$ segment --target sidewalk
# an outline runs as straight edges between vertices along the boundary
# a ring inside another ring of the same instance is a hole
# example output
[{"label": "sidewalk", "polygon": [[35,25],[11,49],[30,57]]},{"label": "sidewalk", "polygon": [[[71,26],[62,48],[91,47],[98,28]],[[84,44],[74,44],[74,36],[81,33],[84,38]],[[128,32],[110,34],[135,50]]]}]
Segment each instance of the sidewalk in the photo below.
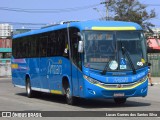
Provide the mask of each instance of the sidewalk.
[{"label": "sidewalk", "polygon": [[155,84],[160,84],[160,77],[151,77],[153,82],[153,84],[154,84],[157,85]]}]

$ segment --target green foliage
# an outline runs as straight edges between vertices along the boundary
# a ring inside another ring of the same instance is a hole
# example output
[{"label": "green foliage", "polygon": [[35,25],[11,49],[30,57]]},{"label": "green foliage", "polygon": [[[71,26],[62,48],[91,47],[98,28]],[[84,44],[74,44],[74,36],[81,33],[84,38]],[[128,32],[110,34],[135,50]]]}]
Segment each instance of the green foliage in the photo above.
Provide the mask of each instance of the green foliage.
[{"label": "green foliage", "polygon": [[114,20],[125,21],[130,21],[135,22],[139,24],[144,28],[146,28],[146,26],[150,26],[152,27],[155,26],[151,23],[147,21],[150,19],[156,17],[155,11],[154,9],[150,11],[148,11],[146,10],[147,6],[143,4],[142,4],[137,0],[110,0],[109,6],[109,10],[112,15],[114,16],[113,18]]}]

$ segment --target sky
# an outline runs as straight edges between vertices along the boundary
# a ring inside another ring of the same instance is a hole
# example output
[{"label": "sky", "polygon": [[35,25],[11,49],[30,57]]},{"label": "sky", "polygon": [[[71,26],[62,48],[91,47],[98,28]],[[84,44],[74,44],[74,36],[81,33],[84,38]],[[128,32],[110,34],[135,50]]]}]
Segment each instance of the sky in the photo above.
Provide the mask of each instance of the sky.
[{"label": "sky", "polygon": [[[106,0],[1,0],[0,3],[0,23],[14,22],[16,22],[12,23],[14,28],[29,28],[36,29],[45,25],[46,24],[51,24],[56,23],[61,21],[76,20],[80,21],[91,20],[97,20],[103,16],[105,16],[105,9],[104,5],[99,3]],[[149,10],[154,8],[157,14],[157,15],[156,19],[149,20],[157,26],[155,27],[160,27],[160,0],[138,0],[141,2],[145,4],[153,4],[147,8]],[[42,10],[43,8],[43,12],[44,12],[44,9],[51,10],[53,10],[47,13],[42,13],[42,12],[38,13],[28,12],[21,12],[27,10],[25,9],[36,10]],[[16,23],[32,23],[35,25],[23,24],[19,24],[21,25],[15,24]],[[98,10],[96,10],[92,8],[96,8]],[[12,10],[14,11],[9,11],[8,9]]]}]

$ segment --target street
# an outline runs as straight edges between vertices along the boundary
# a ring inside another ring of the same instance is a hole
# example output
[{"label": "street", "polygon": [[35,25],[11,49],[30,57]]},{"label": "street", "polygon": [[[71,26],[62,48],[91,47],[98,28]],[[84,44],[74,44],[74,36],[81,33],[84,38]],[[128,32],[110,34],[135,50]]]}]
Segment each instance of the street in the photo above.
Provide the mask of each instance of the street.
[{"label": "street", "polygon": [[[159,92],[160,90],[160,86],[159,81],[153,86],[149,86],[149,89],[148,96],[144,98],[129,98],[125,104],[123,105],[119,105],[115,104],[113,100],[100,100],[102,101],[96,100],[79,100],[78,104],[74,106],[68,105],[66,103],[65,98],[64,96],[45,94],[41,94],[38,96],[34,98],[27,98],[25,91],[25,89],[18,88],[13,86],[11,80],[11,78],[0,78],[0,111],[159,111],[160,109],[160,96]],[[149,119],[157,119],[155,118],[146,118]],[[93,118],[96,119],[103,119],[101,118]],[[10,118],[3,118],[7,120]],[[61,119],[65,119],[62,116]],[[111,119],[117,119],[112,117]],[[136,118],[131,118],[134,119],[138,119]],[[128,118],[123,118],[126,119]],[[156,118],[159,119],[160,119],[160,118]]]}]

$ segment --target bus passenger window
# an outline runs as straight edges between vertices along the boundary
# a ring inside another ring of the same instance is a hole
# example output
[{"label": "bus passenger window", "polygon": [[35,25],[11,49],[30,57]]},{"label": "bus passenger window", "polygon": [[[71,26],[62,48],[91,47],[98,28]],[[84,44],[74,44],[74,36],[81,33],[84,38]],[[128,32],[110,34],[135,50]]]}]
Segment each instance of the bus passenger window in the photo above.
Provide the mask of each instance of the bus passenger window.
[{"label": "bus passenger window", "polygon": [[46,57],[47,55],[47,45],[48,37],[46,36],[41,38],[40,39],[40,47],[39,45],[40,49],[39,47],[40,54],[40,57]]}]

